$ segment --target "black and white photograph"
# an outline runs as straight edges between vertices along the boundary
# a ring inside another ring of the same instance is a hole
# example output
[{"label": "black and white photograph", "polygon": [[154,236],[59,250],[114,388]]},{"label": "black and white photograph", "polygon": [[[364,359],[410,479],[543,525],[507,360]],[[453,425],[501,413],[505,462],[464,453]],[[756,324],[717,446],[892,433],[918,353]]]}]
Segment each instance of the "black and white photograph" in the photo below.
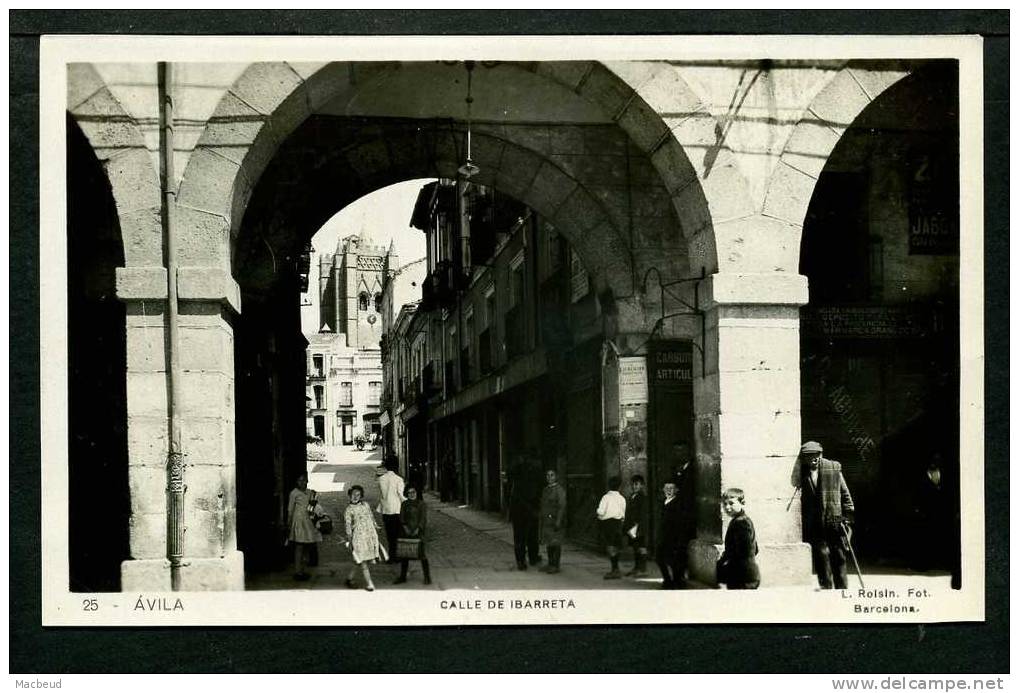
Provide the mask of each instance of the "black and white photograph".
[{"label": "black and white photograph", "polygon": [[982,71],[980,37],[204,37],[60,37],[41,42],[42,216],[41,220],[43,625],[489,625],[643,623],[921,623],[984,620]]}]

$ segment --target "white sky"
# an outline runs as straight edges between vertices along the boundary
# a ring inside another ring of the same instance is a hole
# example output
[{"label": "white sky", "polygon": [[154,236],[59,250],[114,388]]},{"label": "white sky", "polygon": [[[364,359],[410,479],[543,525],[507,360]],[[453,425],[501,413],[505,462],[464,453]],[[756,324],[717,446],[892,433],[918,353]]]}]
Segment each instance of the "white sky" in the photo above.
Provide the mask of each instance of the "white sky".
[{"label": "white sky", "polygon": [[301,307],[303,333],[315,333],[319,330],[318,285],[318,264],[320,255],[335,252],[338,240],[368,228],[376,244],[386,247],[393,240],[402,265],[425,256],[425,233],[408,225],[419,190],[433,179],[416,179],[392,185],[369,194],[352,203],[333,216],[315,235],[312,240],[314,249],[308,292],[301,298],[310,298],[312,305]]}]

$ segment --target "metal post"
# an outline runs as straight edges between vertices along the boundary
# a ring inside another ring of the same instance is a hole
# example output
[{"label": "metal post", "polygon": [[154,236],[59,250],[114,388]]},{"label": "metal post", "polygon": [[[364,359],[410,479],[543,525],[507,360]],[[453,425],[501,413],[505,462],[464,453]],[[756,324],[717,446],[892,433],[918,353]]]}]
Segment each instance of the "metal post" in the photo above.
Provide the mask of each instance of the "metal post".
[{"label": "metal post", "polygon": [[167,461],[167,555],[170,565],[172,591],[179,591],[181,587],[181,570],[184,548],[184,496],[186,489],[184,481],[184,459],[181,415],[178,408],[182,400],[179,333],[177,275],[177,240],[174,219],[175,201],[173,155],[173,132],[172,63],[158,62],[158,88],[160,104],[160,170],[162,194],[161,217],[164,237],[167,278],[168,383],[168,405],[170,434]]}]

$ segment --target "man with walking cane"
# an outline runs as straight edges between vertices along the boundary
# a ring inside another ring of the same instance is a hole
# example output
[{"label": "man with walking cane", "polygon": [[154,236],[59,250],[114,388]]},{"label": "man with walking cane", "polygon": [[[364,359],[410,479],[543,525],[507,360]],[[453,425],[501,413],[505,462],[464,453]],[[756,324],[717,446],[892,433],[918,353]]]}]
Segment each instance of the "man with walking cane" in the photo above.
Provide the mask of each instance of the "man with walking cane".
[{"label": "man with walking cane", "polygon": [[800,455],[802,462],[803,478],[801,483],[804,540],[811,544],[813,561],[821,589],[847,589],[847,554],[853,555],[850,541],[854,507],[852,498],[842,473],[840,462],[822,458],[822,447],[818,442],[808,441],[801,446]]}]

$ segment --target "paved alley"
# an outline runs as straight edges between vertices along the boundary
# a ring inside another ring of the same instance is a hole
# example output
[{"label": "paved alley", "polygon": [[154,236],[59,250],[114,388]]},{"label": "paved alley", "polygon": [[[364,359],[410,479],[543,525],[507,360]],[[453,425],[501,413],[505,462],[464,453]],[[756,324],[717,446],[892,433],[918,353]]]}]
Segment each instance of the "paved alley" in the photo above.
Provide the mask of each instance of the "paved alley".
[{"label": "paved alley", "polygon": [[[499,515],[439,501],[435,495],[425,493],[429,508],[429,538],[427,546],[433,581],[431,586],[423,586],[420,563],[411,562],[407,583],[397,586],[392,583],[399,574],[399,565],[375,564],[370,569],[377,590],[460,590],[579,589],[644,590],[660,588],[661,580],[653,561],[649,566],[649,577],[639,580],[625,579],[606,581],[602,577],[608,568],[607,558],[593,551],[571,544],[564,545],[561,574],[549,575],[536,566],[524,571],[517,570],[513,553],[511,525]],[[325,461],[308,460],[309,487],[319,492],[319,500],[334,521],[334,532],[320,544],[319,564],[309,570],[313,578],[306,582],[293,581],[291,565],[284,571],[246,576],[246,590],[312,589],[317,590],[345,589],[344,582],[353,564],[349,553],[342,544],[342,514],[348,503],[347,490],[356,483],[365,489],[367,501],[373,509],[378,505],[379,491],[374,470],[382,460],[379,451],[324,447]],[[913,574],[864,566],[868,587],[878,586],[905,590],[909,587],[948,587],[947,574]],[[632,553],[624,549],[621,567],[624,573],[632,566]],[[769,588],[799,593],[817,588],[799,586]],[[851,574],[851,590],[860,587],[858,579]],[[384,534],[378,517],[380,537],[384,543]]]},{"label": "paved alley", "polygon": [[[399,573],[399,565],[376,564],[370,569],[377,589],[444,590],[449,589],[658,589],[660,579],[605,581],[602,576],[608,569],[608,560],[594,552],[570,545],[564,545],[561,574],[553,575],[542,573],[537,565],[525,571],[517,571],[513,551],[511,526],[499,516],[439,502],[432,494],[425,494],[429,505],[429,538],[427,546],[433,581],[431,586],[423,586],[420,564],[411,561],[408,583],[397,586],[392,584]],[[378,488],[375,478],[375,468],[380,462],[367,451],[347,450],[325,462],[309,461],[309,486],[318,491],[320,501],[334,521],[335,530],[320,545],[319,566],[310,569],[313,579],[303,583],[294,582],[291,569],[277,573],[249,576],[246,589],[345,589],[344,582],[352,566],[350,554],[342,544],[342,515],[347,503],[347,489],[356,483],[363,486],[372,509],[378,504]],[[628,551],[622,564],[624,572],[631,566]]]}]

